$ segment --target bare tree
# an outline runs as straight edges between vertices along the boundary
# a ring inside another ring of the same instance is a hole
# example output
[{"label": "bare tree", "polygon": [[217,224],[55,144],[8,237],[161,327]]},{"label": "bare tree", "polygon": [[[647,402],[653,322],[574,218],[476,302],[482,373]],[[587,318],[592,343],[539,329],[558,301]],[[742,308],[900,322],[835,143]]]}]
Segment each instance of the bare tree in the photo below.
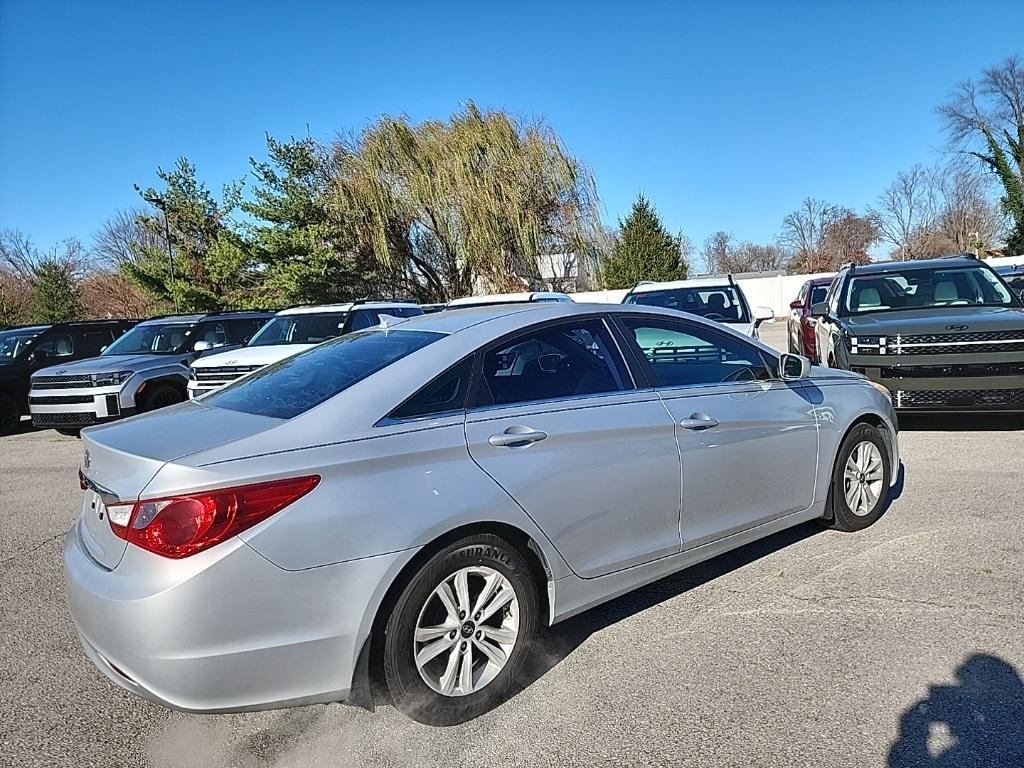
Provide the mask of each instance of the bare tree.
[{"label": "bare tree", "polygon": [[869,215],[881,238],[893,246],[893,256],[899,260],[919,258],[918,251],[921,230],[930,226],[935,214],[935,199],[932,173],[920,165],[915,165],[911,169],[899,173],[896,179],[879,196],[876,208],[869,209]]},{"label": "bare tree", "polygon": [[972,251],[977,252],[998,242],[1004,227],[1004,219],[987,195],[986,180],[973,169],[962,163],[954,163],[935,172],[933,184],[936,191],[937,203],[933,219],[924,231],[924,252],[930,255],[941,255]]},{"label": "bare tree", "polygon": [[152,315],[161,309],[159,304],[116,271],[101,268],[88,276],[81,282],[81,298],[85,316],[93,318],[144,318]]},{"label": "bare tree", "polygon": [[704,269],[708,274],[727,272],[731,271],[730,262],[730,255],[733,249],[733,235],[724,231],[716,231],[706,239],[702,248],[702,256],[704,264]]},{"label": "bare tree", "polygon": [[1000,180],[1003,190],[1001,201],[1003,210],[1013,221],[1007,241],[1012,250],[1024,253],[1024,65],[1018,57],[1012,55],[998,66],[985,69],[978,85],[969,80],[958,84],[950,101],[937,109],[945,122],[951,145],[962,149],[977,159]]},{"label": "bare tree", "polygon": [[791,267],[794,271],[809,272],[827,271],[833,267],[831,261],[824,252],[824,240],[826,232],[832,224],[850,212],[845,209],[811,198],[805,198],[800,208],[784,217],[779,243],[793,252],[793,259]]},{"label": "bare tree", "polygon": [[106,220],[93,240],[93,251],[100,261],[114,268],[118,268],[126,264],[135,264],[145,253],[161,253],[166,251],[166,240],[158,233],[160,228],[145,225],[147,213],[140,208],[119,211]]}]

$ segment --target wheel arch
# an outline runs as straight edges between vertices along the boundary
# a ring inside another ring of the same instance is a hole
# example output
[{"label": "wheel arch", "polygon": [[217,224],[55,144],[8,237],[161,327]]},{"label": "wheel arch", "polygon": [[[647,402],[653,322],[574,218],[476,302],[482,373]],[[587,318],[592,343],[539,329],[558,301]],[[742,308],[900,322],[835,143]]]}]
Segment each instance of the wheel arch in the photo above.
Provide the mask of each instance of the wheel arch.
[{"label": "wheel arch", "polygon": [[367,634],[363,641],[355,664],[348,703],[369,709],[373,708],[373,691],[383,680],[384,629],[392,610],[402,591],[412,578],[432,556],[454,542],[471,535],[492,534],[500,537],[516,548],[523,557],[536,582],[539,612],[542,625],[550,624],[552,607],[549,594],[549,585],[552,580],[552,570],[540,545],[525,531],[509,523],[494,521],[481,521],[455,527],[438,536],[422,547],[402,567],[391,581],[377,605]]},{"label": "wheel arch", "polygon": [[823,519],[830,520],[834,519],[832,488],[832,479],[835,475],[836,468],[840,452],[848,437],[853,430],[863,424],[880,429],[885,443],[888,459],[890,463],[890,475],[895,479],[897,468],[891,466],[895,456],[890,424],[880,414],[870,411],[865,411],[854,418],[842,434],[836,444],[836,448],[828,477],[829,489]]},{"label": "wheel arch", "polygon": [[188,399],[187,384],[187,376],[175,373],[165,373],[152,378],[148,378],[141,382],[134,394],[134,399],[136,407],[141,407],[140,400],[148,396],[155,387],[167,385],[171,386],[181,394],[183,398]]}]

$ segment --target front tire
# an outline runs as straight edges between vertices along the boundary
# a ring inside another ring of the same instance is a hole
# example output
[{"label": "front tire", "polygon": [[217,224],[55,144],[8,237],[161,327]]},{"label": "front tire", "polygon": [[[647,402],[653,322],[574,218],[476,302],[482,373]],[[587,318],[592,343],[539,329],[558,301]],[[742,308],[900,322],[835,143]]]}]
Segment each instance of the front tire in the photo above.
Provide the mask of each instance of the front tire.
[{"label": "front tire", "polygon": [[830,496],[833,515],[830,527],[842,531],[850,532],[863,529],[874,523],[885,511],[890,485],[890,459],[883,434],[878,427],[863,423],[855,426],[845,438],[838,453],[833,472]]},{"label": "front tire", "polygon": [[430,558],[405,586],[387,623],[384,650],[385,681],[396,708],[414,720],[431,725],[453,725],[473,719],[501,703],[510,692],[536,636],[539,612],[536,582],[528,565],[518,550],[496,535],[484,534],[467,537],[448,546]]},{"label": "front tire", "polygon": [[177,388],[169,384],[160,384],[153,387],[150,391],[146,392],[141,404],[140,411],[145,412],[151,411],[170,406],[184,401],[185,397]]}]

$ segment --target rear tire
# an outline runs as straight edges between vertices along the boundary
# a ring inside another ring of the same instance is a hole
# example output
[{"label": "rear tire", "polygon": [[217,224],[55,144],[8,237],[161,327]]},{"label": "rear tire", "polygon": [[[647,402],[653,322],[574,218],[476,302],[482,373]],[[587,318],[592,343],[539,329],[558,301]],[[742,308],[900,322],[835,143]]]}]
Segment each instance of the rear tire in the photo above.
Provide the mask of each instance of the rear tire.
[{"label": "rear tire", "polygon": [[19,424],[21,414],[18,404],[14,398],[4,393],[0,393],[0,436],[13,433]]},{"label": "rear tire", "polygon": [[140,412],[146,412],[170,406],[184,401],[185,398],[177,388],[169,384],[158,384],[146,393],[140,405]]},{"label": "rear tire", "polygon": [[844,439],[836,458],[829,495],[833,518],[830,522],[832,529],[848,532],[864,529],[879,519],[886,509],[890,487],[890,459],[884,438],[879,428],[862,422],[854,427]]},{"label": "rear tire", "polygon": [[396,708],[417,722],[433,725],[452,725],[468,721],[499,705],[509,694],[531,648],[537,630],[539,609],[536,584],[529,566],[517,549],[493,534],[472,535],[446,547],[428,560],[405,586],[387,622],[384,649],[384,679]]}]

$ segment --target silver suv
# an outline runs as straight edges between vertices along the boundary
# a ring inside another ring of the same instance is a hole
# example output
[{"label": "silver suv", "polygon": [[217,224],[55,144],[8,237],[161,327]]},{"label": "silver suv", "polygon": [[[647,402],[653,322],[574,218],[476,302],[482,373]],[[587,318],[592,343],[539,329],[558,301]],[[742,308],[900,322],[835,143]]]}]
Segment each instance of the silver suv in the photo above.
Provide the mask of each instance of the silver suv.
[{"label": "silver suv", "polygon": [[75,434],[83,427],[159,408],[186,400],[187,365],[205,350],[243,345],[273,314],[261,311],[223,312],[162,317],[140,323],[106,347],[98,357],[41,369],[31,376],[29,404],[34,426],[55,429],[65,434]]},{"label": "silver suv", "polygon": [[379,325],[381,316],[387,315],[398,318],[406,318],[424,314],[422,308],[416,303],[361,300],[340,304],[295,307],[281,310],[252,337],[244,348],[204,356],[189,366],[188,397],[192,399],[225,385],[246,374],[305,350],[315,345],[343,334]]}]

